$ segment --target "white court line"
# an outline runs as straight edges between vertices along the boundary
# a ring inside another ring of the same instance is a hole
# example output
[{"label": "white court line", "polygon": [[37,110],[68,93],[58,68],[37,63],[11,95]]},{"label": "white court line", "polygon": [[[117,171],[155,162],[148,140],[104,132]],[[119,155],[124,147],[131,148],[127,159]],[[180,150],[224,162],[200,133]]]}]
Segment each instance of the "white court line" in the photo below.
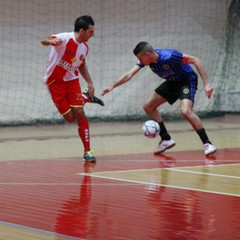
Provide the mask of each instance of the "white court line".
[{"label": "white court line", "polygon": [[[119,178],[110,177],[95,175],[92,174],[88,176],[92,176],[93,177],[105,179],[125,182],[129,182],[137,184],[151,185],[158,186],[162,186],[172,188],[184,190],[190,190],[202,192],[216,194],[231,196],[240,197],[240,194],[235,194],[220,192],[207,190],[203,190],[198,188],[178,187],[180,186],[170,185],[162,184],[150,182],[142,181],[131,180]],[[81,175],[87,175],[83,173],[82,173]]]},{"label": "white court line", "polygon": [[233,166],[240,166],[240,164],[221,164],[217,165],[209,165],[211,166],[205,165],[192,166],[180,167],[175,167],[169,168],[165,167],[161,168],[157,168],[139,169],[121,170],[106,171],[89,173],[76,173],[79,175],[93,176],[96,174],[114,173],[131,172],[148,171],[161,170],[168,169],[166,170],[176,171],[180,171],[184,172],[184,171],[193,173],[194,174],[203,174],[216,176],[229,177],[235,178],[239,179],[240,177],[236,176],[225,175],[210,173],[198,172],[185,170],[181,170],[181,169],[192,168],[198,168],[203,167],[207,168],[212,169],[219,166],[221,167],[225,167],[230,165]]},{"label": "white court line", "polygon": [[85,240],[79,238],[66,235],[43,230],[35,228],[28,227],[23,225],[16,224],[8,222],[0,221],[0,225],[4,225],[9,227],[13,227],[18,229],[22,229],[28,231],[28,232],[30,231],[31,232],[38,233],[53,237],[60,237],[70,240]]},{"label": "white court line", "polygon": [[[197,174],[203,174],[215,176],[220,177],[233,178],[239,179],[240,177],[236,176],[225,175],[219,174],[215,174],[200,172],[190,171],[186,170],[182,170],[180,169],[191,168],[208,167],[207,165],[202,165],[200,166],[189,166],[185,167],[167,168],[160,168],[144,169],[128,170],[108,171],[89,173],[78,173],[79,175],[83,175],[95,177],[105,179],[121,181],[125,182],[129,182],[139,184],[143,184],[147,185],[149,184],[159,186],[163,186],[167,187],[172,188],[187,190],[191,190],[216,194],[217,194],[240,197],[240,194],[234,194],[221,192],[204,190],[196,188],[181,187],[173,185],[168,185],[156,183],[150,183],[145,181],[141,181],[131,180],[119,178],[110,177],[97,175],[97,174],[112,173],[136,172],[143,171],[163,170],[164,169],[171,171],[188,172],[188,173]],[[220,165],[213,165],[209,166],[210,170],[211,169],[215,166],[225,167],[229,165],[234,166],[232,165],[236,165],[238,166],[240,164],[222,164]]]},{"label": "white court line", "polygon": [[182,170],[177,168],[166,168],[169,170],[179,172],[183,172],[195,174],[204,175],[213,176],[226,178],[239,179],[240,179],[240,177],[236,176],[227,175],[219,174],[210,173],[200,172],[186,170]]},{"label": "white court line", "polygon": [[[205,163],[205,165],[189,166],[175,167],[180,169],[183,168],[192,168],[197,167],[195,168],[200,167],[212,167],[210,168],[215,167],[221,167],[236,166],[240,166],[240,160],[238,160],[239,163],[222,164],[216,164],[206,165]],[[229,161],[233,161],[231,160],[226,160]]]}]

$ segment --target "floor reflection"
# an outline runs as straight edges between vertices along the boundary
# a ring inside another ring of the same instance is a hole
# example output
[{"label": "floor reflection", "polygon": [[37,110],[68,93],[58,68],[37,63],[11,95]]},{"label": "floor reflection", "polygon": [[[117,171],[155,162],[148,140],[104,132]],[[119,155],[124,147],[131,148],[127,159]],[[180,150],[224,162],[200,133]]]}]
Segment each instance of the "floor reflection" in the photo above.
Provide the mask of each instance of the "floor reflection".
[{"label": "floor reflection", "polygon": [[[88,234],[90,226],[89,223],[90,222],[89,217],[90,204],[92,193],[91,180],[91,176],[84,174],[82,182],[80,186],[80,191],[79,196],[74,196],[67,200],[59,211],[56,221],[55,231],[60,234],[82,238],[86,238]],[[89,173],[93,172],[95,167],[96,163],[92,163],[86,162],[84,165],[84,169],[85,173]]]}]

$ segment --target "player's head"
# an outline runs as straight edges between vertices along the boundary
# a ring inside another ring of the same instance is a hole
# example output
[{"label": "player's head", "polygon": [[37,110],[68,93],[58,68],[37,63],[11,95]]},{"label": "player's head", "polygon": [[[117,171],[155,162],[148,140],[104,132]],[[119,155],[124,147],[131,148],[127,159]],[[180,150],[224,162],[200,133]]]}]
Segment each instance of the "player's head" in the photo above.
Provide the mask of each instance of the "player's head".
[{"label": "player's head", "polygon": [[74,32],[79,33],[80,33],[81,37],[83,41],[87,41],[92,35],[93,37],[94,31],[94,21],[91,16],[87,15],[83,15],[85,16],[81,16],[76,19],[74,25]]},{"label": "player's head", "polygon": [[153,48],[151,44],[147,42],[139,42],[136,46],[134,50],[133,51],[136,56],[140,53],[153,52]]},{"label": "player's head", "polygon": [[134,49],[133,52],[137,58],[138,58],[141,63],[145,65],[148,65],[156,60],[154,58],[154,53],[155,53],[151,44],[147,42],[139,42]]},{"label": "player's head", "polygon": [[80,29],[82,29],[86,31],[89,27],[89,25],[90,25],[94,26],[94,22],[91,16],[85,15],[83,16],[78,17],[75,21],[74,28],[75,33],[76,32],[79,32]]}]

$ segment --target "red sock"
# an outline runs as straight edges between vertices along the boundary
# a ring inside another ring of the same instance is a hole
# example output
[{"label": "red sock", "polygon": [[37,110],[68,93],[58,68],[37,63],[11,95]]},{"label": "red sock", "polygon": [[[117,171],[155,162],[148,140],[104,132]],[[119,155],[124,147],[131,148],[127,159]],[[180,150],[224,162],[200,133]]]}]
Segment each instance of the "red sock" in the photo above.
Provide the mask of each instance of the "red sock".
[{"label": "red sock", "polygon": [[90,142],[89,129],[89,125],[88,120],[86,117],[80,120],[78,120],[78,132],[83,144],[84,148],[84,152],[86,152],[90,150]]}]

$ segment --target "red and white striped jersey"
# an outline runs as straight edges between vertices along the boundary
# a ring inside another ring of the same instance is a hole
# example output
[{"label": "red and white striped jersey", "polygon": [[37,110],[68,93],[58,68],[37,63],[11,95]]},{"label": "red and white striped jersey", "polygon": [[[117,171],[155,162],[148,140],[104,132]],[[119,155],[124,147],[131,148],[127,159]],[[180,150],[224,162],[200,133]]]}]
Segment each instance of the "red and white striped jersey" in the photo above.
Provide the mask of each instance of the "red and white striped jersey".
[{"label": "red and white striped jersey", "polygon": [[56,37],[61,39],[62,43],[56,46],[52,46],[49,57],[47,67],[44,78],[44,82],[49,83],[53,81],[69,81],[73,80],[78,79],[78,69],[80,65],[85,63],[85,58],[88,53],[88,46],[86,42],[78,43],[74,36],[74,32],[70,32],[66,33],[59,33],[50,37]]}]

